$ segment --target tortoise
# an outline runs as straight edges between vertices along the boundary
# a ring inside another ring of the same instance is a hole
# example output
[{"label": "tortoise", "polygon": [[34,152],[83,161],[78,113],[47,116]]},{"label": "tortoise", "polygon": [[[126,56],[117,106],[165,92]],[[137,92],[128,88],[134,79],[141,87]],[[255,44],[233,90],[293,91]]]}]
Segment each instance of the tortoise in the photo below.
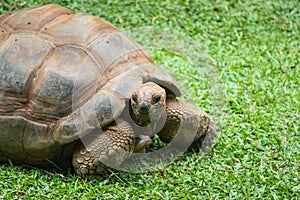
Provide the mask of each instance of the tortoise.
[{"label": "tortoise", "polygon": [[178,84],[172,76],[155,66],[151,57],[145,49],[131,39],[122,31],[103,19],[84,13],[76,13],[66,8],[53,4],[49,4],[7,13],[0,16],[0,154],[0,162],[6,162],[10,159],[13,163],[48,168],[56,166],[63,168],[72,167],[76,174],[90,178],[98,177],[107,172],[109,168],[105,160],[120,164],[132,154],[146,152],[155,133],[164,143],[169,143],[176,137],[180,124],[186,124],[184,133],[179,142],[187,135],[193,135],[192,139],[188,146],[188,150],[205,150],[212,145],[218,128],[208,115],[197,107],[178,100],[181,94]]}]

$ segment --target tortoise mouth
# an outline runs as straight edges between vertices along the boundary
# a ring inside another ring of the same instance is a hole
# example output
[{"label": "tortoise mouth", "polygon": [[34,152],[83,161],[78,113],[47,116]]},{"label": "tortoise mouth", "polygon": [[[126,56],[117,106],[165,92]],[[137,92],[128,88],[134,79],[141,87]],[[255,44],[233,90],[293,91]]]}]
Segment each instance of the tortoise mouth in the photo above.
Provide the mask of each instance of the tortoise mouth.
[{"label": "tortoise mouth", "polygon": [[132,108],[133,113],[137,116],[141,116],[143,117],[148,116],[149,118],[150,114],[150,107],[144,108],[139,106],[139,107]]},{"label": "tortoise mouth", "polygon": [[137,118],[143,119],[148,121],[150,120],[151,122],[150,117],[153,120],[159,120],[160,118],[163,114],[163,109],[159,107],[153,106],[150,108],[144,109],[138,108],[134,109],[134,112]]},{"label": "tortoise mouth", "polygon": [[141,116],[149,116],[149,110],[141,110],[141,109],[137,111],[137,114]]},{"label": "tortoise mouth", "polygon": [[150,119],[150,113],[148,112],[143,111],[141,112],[138,111],[137,114],[137,116],[139,119],[149,121]]}]

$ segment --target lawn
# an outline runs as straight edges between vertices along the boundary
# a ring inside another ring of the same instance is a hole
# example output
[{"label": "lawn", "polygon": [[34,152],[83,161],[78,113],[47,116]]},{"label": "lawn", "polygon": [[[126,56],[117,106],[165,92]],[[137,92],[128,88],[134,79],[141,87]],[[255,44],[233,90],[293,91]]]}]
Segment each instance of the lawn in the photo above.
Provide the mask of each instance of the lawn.
[{"label": "lawn", "polygon": [[171,73],[178,81],[183,92],[183,100],[198,106],[210,114],[220,126],[222,130],[212,150],[205,155],[197,153],[187,153],[161,170],[140,174],[133,174],[114,171],[103,180],[86,180],[68,172],[56,172],[20,166],[14,166],[10,163],[0,165],[0,199],[132,199],[300,199],[300,130],[299,126],[300,112],[300,5],[298,1],[262,1],[250,0],[212,1],[208,0],[180,1],[137,1],[129,0],[123,1],[111,0],[107,1],[87,0],[75,1],[67,0],[61,1],[5,0],[0,2],[0,14],[10,11],[43,3],[54,2],[74,10],[85,12],[104,18],[123,30],[148,49],[158,66]]}]

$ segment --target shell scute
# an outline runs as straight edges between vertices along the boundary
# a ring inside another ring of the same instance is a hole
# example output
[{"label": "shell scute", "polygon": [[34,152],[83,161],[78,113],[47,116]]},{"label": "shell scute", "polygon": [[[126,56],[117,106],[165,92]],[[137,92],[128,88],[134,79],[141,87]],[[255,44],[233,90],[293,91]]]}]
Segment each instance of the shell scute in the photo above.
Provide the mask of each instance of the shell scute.
[{"label": "shell scute", "polygon": [[90,43],[97,38],[101,38],[107,36],[112,32],[116,32],[120,31],[112,25],[104,20],[84,13],[75,13],[77,14],[63,15],[59,16],[49,23],[45,27],[41,32],[42,37],[49,41],[53,42],[57,46],[69,44],[74,44],[85,47]]},{"label": "shell scute", "polygon": [[0,154],[2,154],[6,156],[7,157],[12,157],[16,159],[20,159],[24,158],[24,153],[25,155],[27,154],[23,151],[22,144],[22,137],[24,129],[25,128],[27,123],[26,122],[23,118],[18,116],[14,117],[8,116],[0,116],[0,128],[1,132],[0,137]]},{"label": "shell scute", "polygon": [[38,38],[33,36],[23,35],[13,35],[0,47],[0,90],[4,93],[3,98],[0,99],[0,106],[4,111],[6,107],[14,107],[14,109],[21,108],[25,105],[27,101],[27,97],[33,77],[35,73],[36,67],[37,69],[47,55],[52,50],[52,46],[46,43]]},{"label": "shell scute", "polygon": [[33,7],[25,9],[5,15],[4,16],[2,21],[0,17],[0,22],[2,26],[7,27],[15,31],[21,30],[32,31],[37,31],[54,19],[58,16],[65,14],[69,14],[74,13],[74,12],[70,10],[56,5],[50,4],[46,6]]}]

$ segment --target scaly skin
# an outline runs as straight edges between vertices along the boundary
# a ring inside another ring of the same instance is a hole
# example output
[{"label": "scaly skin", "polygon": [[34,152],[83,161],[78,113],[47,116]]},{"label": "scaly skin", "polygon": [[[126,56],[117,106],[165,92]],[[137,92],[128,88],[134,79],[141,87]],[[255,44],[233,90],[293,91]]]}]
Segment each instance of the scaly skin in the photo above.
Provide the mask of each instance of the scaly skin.
[{"label": "scaly skin", "polygon": [[[179,99],[171,98],[166,100],[166,109],[167,119],[163,129],[158,133],[159,137],[163,142],[167,143],[171,142],[178,133],[180,125],[182,126],[183,134],[195,134],[193,141],[188,150],[201,150],[205,151],[207,147],[211,146],[218,130],[218,128],[212,121],[207,114],[195,106],[181,102]],[[180,137],[181,143],[183,139],[186,139],[190,136],[184,135],[185,138]]]},{"label": "scaly skin", "polygon": [[154,128],[149,130],[156,130],[158,124],[166,119],[165,124],[158,134],[161,140],[166,143],[175,142],[179,146],[183,144],[187,145],[188,150],[205,150],[212,145],[213,140],[216,136],[218,128],[212,121],[207,114],[196,107],[192,105],[184,103],[175,98],[167,98],[165,90],[154,83],[150,82],[139,86],[133,92],[130,104],[130,114],[133,120],[136,125],[130,124],[126,121],[122,119],[118,119],[114,124],[106,127],[102,133],[91,134],[84,138],[84,144],[81,144],[74,153],[72,161],[75,171],[78,175],[90,178],[99,178],[106,173],[109,166],[117,167],[134,152],[143,152],[151,143],[150,137],[152,133],[134,133],[133,127],[137,125],[142,126],[154,126]]},{"label": "scaly skin", "polygon": [[119,119],[116,124],[111,125],[104,129],[103,133],[98,133],[92,134],[88,136],[90,138],[84,138],[84,144],[80,144],[80,145],[74,153],[72,161],[74,169],[77,174],[81,176],[85,176],[90,179],[93,178],[101,178],[101,174],[102,175],[106,173],[108,168],[105,164],[109,164],[113,166],[117,166],[123,162],[130,154],[134,149],[135,144],[134,143],[133,131],[130,125],[126,121]]},{"label": "scaly skin", "polygon": [[[216,132],[218,131],[218,127],[214,124],[207,114],[195,106],[182,102],[175,98],[169,97],[168,99],[165,90],[158,85],[152,82],[148,82],[137,87],[133,92],[131,100],[131,115],[133,119],[138,125],[145,126],[151,123],[154,127],[160,122],[164,122],[164,118],[166,115],[166,121],[162,129],[158,134],[160,138],[163,142],[169,143],[178,135],[176,139],[179,143],[183,144],[185,141],[187,145],[190,145],[189,150],[206,150],[206,148],[212,145],[213,140],[216,136]],[[145,114],[141,108],[147,106],[148,113]],[[160,97],[158,102],[157,99],[158,95]],[[191,145],[187,143],[192,143]],[[155,127],[154,129],[159,127]]]}]

